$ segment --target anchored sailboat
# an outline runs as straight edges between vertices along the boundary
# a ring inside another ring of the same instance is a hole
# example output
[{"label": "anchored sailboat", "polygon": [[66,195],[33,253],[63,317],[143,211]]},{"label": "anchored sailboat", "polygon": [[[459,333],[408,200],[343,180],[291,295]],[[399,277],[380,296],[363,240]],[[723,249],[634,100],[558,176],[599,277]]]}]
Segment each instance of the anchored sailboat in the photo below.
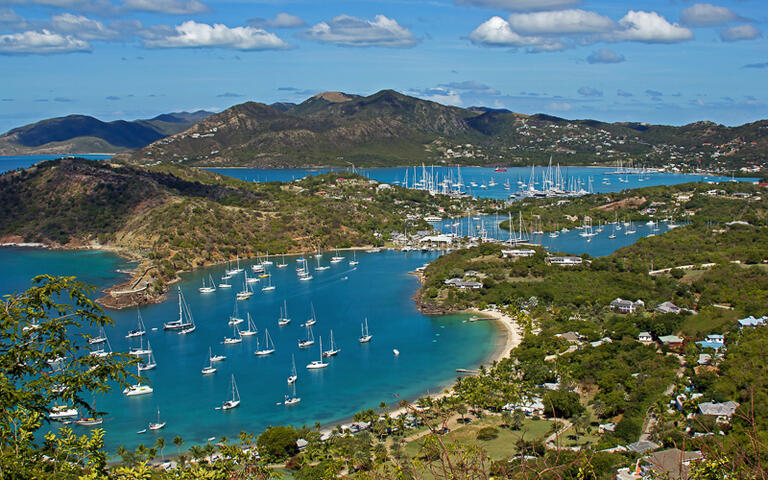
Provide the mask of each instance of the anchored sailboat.
[{"label": "anchored sailboat", "polygon": [[285,299],[284,301],[284,305],[281,309],[281,314],[279,319],[278,320],[278,325],[280,326],[284,326],[288,325],[291,321],[287,314],[287,303]]},{"label": "anchored sailboat", "polygon": [[209,284],[207,287],[205,283],[205,278],[202,279],[202,286],[198,288],[199,292],[202,293],[212,293],[216,291],[216,288],[211,276],[209,274]]},{"label": "anchored sailboat", "polygon": [[232,374],[232,400],[227,400],[222,403],[221,410],[226,410],[235,408],[240,405],[240,397],[239,392],[236,385],[234,374]]},{"label": "anchored sailboat", "polygon": [[323,362],[322,338],[321,336],[319,340],[320,350],[320,358],[321,359],[312,361],[312,362],[305,367],[308,369],[320,369],[328,367],[328,363]]},{"label": "anchored sailboat", "polygon": [[159,406],[157,409],[157,422],[150,422],[148,425],[148,429],[151,430],[159,430],[165,427],[167,423],[168,422],[162,422],[160,421],[160,417]]},{"label": "anchored sailboat", "polygon": [[179,316],[178,320],[165,323],[163,328],[166,330],[183,330],[194,326],[191,319],[192,319],[191,314],[179,286],[178,288],[179,302]]},{"label": "anchored sailboat", "polygon": [[361,326],[361,335],[359,338],[359,342],[362,343],[368,343],[372,339],[372,335],[369,333],[367,317],[366,317],[364,322],[364,326],[362,323]]},{"label": "anchored sailboat", "polygon": [[296,396],[295,383],[291,383],[292,389],[292,393],[289,395],[285,395],[284,404],[286,406],[291,406],[297,404],[301,401],[301,398]]},{"label": "anchored sailboat", "polygon": [[228,345],[241,343],[242,342],[242,338],[239,329],[237,325],[233,325],[233,338],[227,337],[224,338],[223,344]]},{"label": "anchored sailboat", "polygon": [[228,324],[231,325],[237,325],[242,323],[245,321],[239,316],[238,309],[238,305],[235,301],[233,313],[229,318]]},{"label": "anchored sailboat", "polygon": [[327,350],[322,352],[322,356],[325,357],[331,357],[336,355],[342,350],[336,346],[334,340],[333,334],[333,330],[331,330],[330,333],[330,348]]},{"label": "anchored sailboat", "polygon": [[275,348],[274,343],[271,338],[269,334],[268,329],[265,329],[265,345],[264,349],[259,349],[259,344],[257,338],[257,350],[253,353],[257,356],[264,356],[269,355],[275,352]]},{"label": "anchored sailboat", "polygon": [[357,252],[353,251],[353,259],[349,261],[349,265],[354,266],[359,264],[359,263],[356,259],[356,253]]},{"label": "anchored sailboat", "polygon": [[295,357],[292,353],[292,363],[291,372],[287,379],[287,383],[290,384],[296,382],[297,378],[297,374],[295,362]]},{"label": "anchored sailboat", "polygon": [[146,332],[146,328],[143,321],[140,311],[137,307],[137,315],[138,319],[137,320],[138,325],[136,330],[131,330],[127,333],[126,338],[131,338],[144,336]]},{"label": "anchored sailboat", "polygon": [[305,326],[311,326],[315,325],[317,321],[314,309],[313,303],[311,301],[311,308],[312,316],[305,322]]},{"label": "anchored sailboat", "polygon": [[138,367],[139,371],[146,371],[154,369],[157,366],[154,355],[148,341],[148,349],[147,358],[146,362],[139,362]]},{"label": "anchored sailboat", "polygon": [[128,396],[136,396],[140,395],[149,394],[153,392],[152,386],[144,385],[141,382],[141,376],[138,383],[125,388],[122,393]]},{"label": "anchored sailboat", "polygon": [[344,260],[344,257],[339,255],[338,251],[338,247],[336,250],[336,255],[331,258],[330,263],[338,263]]},{"label": "anchored sailboat", "polygon": [[217,369],[212,365],[213,361],[212,351],[210,347],[209,348],[209,365],[205,367],[201,370],[204,375],[215,373]]},{"label": "anchored sailboat", "polygon": [[311,325],[306,327],[307,331],[307,336],[305,339],[301,340],[298,341],[298,347],[301,348],[306,348],[314,344],[314,338],[312,329]]},{"label": "anchored sailboat", "polygon": [[250,313],[247,313],[247,330],[244,330],[240,332],[241,337],[242,336],[251,336],[256,335],[258,331],[250,315]]}]

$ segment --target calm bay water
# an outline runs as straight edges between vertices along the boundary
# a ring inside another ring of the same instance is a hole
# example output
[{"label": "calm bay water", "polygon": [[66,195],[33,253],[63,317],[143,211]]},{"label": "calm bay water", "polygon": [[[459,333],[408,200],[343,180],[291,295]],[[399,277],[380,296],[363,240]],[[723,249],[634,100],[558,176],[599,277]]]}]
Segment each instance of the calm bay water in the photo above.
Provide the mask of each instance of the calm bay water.
[{"label": "calm bay water", "polygon": [[[174,290],[165,303],[141,308],[158,367],[144,374],[153,382],[153,394],[129,398],[116,391],[96,399],[97,408],[109,412],[104,422],[108,450],[113,451],[120,445],[134,447],[139,443],[153,443],[157,435],[169,440],[180,434],[187,445],[204,442],[210,437],[235,436],[242,430],[258,433],[268,425],[328,423],[348,417],[363,408],[375,407],[382,401],[397,403],[397,396],[407,399],[451,382],[456,376],[455,368],[472,368],[486,360],[496,347],[495,325],[490,322],[468,323],[466,314],[432,317],[420,314],[411,299],[419,281],[406,273],[434,258],[435,254],[384,252],[376,254],[358,253],[359,264],[355,269],[345,261],[315,275],[310,282],[297,281],[294,258],[286,257],[289,268],[271,270],[275,292],[261,292],[262,283],[253,284],[256,294],[248,301],[235,302],[235,293],[242,288],[243,274],[232,279],[233,288],[203,295],[196,290],[210,273],[218,284],[224,267],[214,267],[183,275],[181,288],[195,318],[197,330],[188,336],[162,330],[162,324],[178,317],[177,295]],[[101,287],[111,284],[121,276],[114,270],[124,263],[113,255],[95,252],[56,252],[30,249],[0,248],[0,264],[12,266],[0,284],[1,294],[25,289],[32,275],[43,273],[76,275]],[[140,342],[124,338],[127,331],[136,327],[136,310],[110,312],[117,324],[106,331],[113,350],[125,352]],[[250,313],[260,331],[258,337],[246,337],[240,345],[222,346],[223,337],[233,335],[227,322],[236,302],[242,317]],[[327,349],[331,328],[341,353],[324,370],[310,371],[304,367],[319,356],[319,336]],[[289,391],[286,381],[294,354],[299,377],[296,387],[302,403],[292,407],[277,405]],[[310,304],[314,305],[318,323],[313,327],[316,344],[310,349],[298,349],[297,340],[305,335],[304,321],[311,316]],[[235,375],[242,400],[240,408],[225,412],[213,410],[230,396],[230,374]],[[229,358],[217,364],[218,372],[204,377],[199,370],[208,363],[208,347]],[[262,344],[267,327],[278,351],[267,357],[255,357],[257,338]],[[155,433],[136,434],[155,418],[157,407],[168,427]],[[358,343],[362,320],[367,317],[373,341],[365,346]],[[287,301],[291,324],[285,327],[276,326],[283,300]],[[320,261],[329,266],[329,254]],[[312,268],[316,265],[315,257],[310,257]]]}]

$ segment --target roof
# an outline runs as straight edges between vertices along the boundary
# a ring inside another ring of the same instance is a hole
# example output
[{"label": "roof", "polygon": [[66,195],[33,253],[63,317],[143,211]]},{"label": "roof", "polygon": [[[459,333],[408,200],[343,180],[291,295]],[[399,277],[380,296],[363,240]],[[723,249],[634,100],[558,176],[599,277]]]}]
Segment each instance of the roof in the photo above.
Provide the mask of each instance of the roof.
[{"label": "roof", "polygon": [[752,327],[765,325],[768,321],[768,316],[764,316],[759,318],[755,318],[754,316],[750,316],[743,319],[737,320],[741,327]]},{"label": "roof", "polygon": [[652,337],[651,333],[647,332],[640,332],[638,335],[638,337]]},{"label": "roof", "polygon": [[673,479],[687,479],[690,461],[702,458],[701,452],[695,451],[687,452],[675,448],[666,450],[655,452],[644,458],[649,467],[666,478]]},{"label": "roof", "polygon": [[683,339],[680,337],[673,335],[665,335],[667,336],[663,336],[659,337],[659,341],[660,341],[664,344],[669,344],[682,343]]},{"label": "roof", "polygon": [[725,347],[724,343],[716,341],[697,341],[696,344],[700,346],[702,348],[709,348],[714,349],[716,350]]},{"label": "roof", "polygon": [[738,408],[739,404],[733,401],[729,401],[724,403],[706,402],[699,404],[699,410],[702,415],[720,416],[724,416],[728,417],[732,416],[736,409]]},{"label": "roof", "polygon": [[656,306],[655,310],[661,313],[679,313],[681,309],[677,306],[671,302],[666,301]]},{"label": "roof", "polygon": [[627,450],[638,453],[642,453],[659,448],[659,445],[650,441],[643,440],[626,445]]}]

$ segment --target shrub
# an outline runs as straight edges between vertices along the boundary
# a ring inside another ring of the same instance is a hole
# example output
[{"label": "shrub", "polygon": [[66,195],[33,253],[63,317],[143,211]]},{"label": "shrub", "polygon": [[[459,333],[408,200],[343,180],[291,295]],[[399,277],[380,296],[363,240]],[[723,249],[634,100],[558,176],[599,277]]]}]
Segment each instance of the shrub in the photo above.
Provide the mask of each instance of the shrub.
[{"label": "shrub", "polygon": [[477,435],[477,439],[483,441],[487,441],[492,440],[497,438],[499,433],[497,429],[493,427],[484,427],[478,431]]}]

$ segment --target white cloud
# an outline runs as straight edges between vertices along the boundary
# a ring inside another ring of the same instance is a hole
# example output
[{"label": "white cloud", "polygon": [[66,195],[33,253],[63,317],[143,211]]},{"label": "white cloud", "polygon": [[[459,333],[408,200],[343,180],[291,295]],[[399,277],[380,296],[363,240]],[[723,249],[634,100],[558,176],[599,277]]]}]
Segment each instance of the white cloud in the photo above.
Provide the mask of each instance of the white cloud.
[{"label": "white cloud", "polygon": [[462,82],[452,82],[442,85],[443,86],[451,89],[467,91],[476,94],[499,95],[499,91],[485,84],[475,81],[464,81]]},{"label": "white cloud", "polygon": [[600,63],[605,64],[620,63],[625,61],[625,57],[611,50],[607,49],[601,49],[591,53],[586,59],[588,63],[592,64],[596,64]]},{"label": "white cloud", "polygon": [[531,11],[556,10],[571,7],[580,4],[582,0],[456,0],[456,5],[464,5],[513,11]]},{"label": "white cloud", "polygon": [[572,110],[572,106],[570,103],[566,102],[552,102],[547,105],[547,108],[551,111],[556,111],[563,112]]},{"label": "white cloud", "polygon": [[719,31],[720,38],[724,41],[729,42],[744,40],[751,40],[762,37],[762,32],[757,28],[750,24],[744,24],[729,27]]},{"label": "white cloud", "polygon": [[66,36],[46,30],[39,31],[29,31],[4,35],[0,35],[0,54],[52,54],[90,51],[91,47],[86,41],[75,38],[71,36]]},{"label": "white cloud", "polygon": [[25,19],[12,10],[7,8],[0,8],[0,25],[17,24],[25,23]]},{"label": "white cloud", "polygon": [[204,4],[197,0],[123,0],[124,6],[130,9],[150,12],[182,15],[208,12],[210,9]]},{"label": "white cloud", "polygon": [[565,10],[529,13],[515,14],[510,15],[509,20],[510,27],[515,31],[523,35],[571,34],[605,32],[613,30],[616,26],[613,20],[595,12],[575,9]]},{"label": "white cloud", "polygon": [[646,43],[676,43],[692,39],[694,34],[687,28],[683,27],[676,23],[671,23],[662,16],[655,12],[635,11],[629,11],[619,22],[620,29],[614,32],[604,35],[603,39],[609,41],[630,41]]},{"label": "white cloud", "polygon": [[93,20],[81,15],[75,15],[67,13],[52,16],[50,23],[51,29],[56,32],[62,34],[69,34],[81,39],[90,40],[114,40],[121,36],[119,32],[113,29],[104,26],[101,22]]},{"label": "white cloud", "polygon": [[587,97],[601,97],[603,96],[603,92],[597,89],[590,87],[584,86],[580,88],[576,91],[581,95]]},{"label": "white cloud", "polygon": [[117,6],[108,0],[0,0],[0,3],[24,5],[39,5],[57,8],[74,10],[84,12],[90,12],[102,15],[114,15],[118,10]]},{"label": "white cloud", "polygon": [[741,19],[737,14],[728,8],[709,4],[695,4],[684,9],[681,13],[680,20],[683,24],[694,27],[718,26],[730,22],[737,21]]},{"label": "white cloud", "polygon": [[413,96],[445,105],[462,106],[462,99],[459,93],[451,89],[438,87],[436,88],[430,88],[422,90],[411,90],[409,93]]},{"label": "white cloud", "polygon": [[298,16],[286,13],[278,13],[274,19],[260,18],[254,18],[248,21],[249,24],[256,27],[265,28],[299,28],[306,25],[304,21]]},{"label": "white cloud", "polygon": [[277,36],[264,30],[252,27],[237,27],[231,28],[221,24],[210,25],[203,23],[199,23],[190,20],[185,22],[181,25],[174,27],[174,33],[149,38],[144,41],[144,46],[152,48],[220,48],[236,50],[263,50],[284,49],[290,46]]},{"label": "white cloud", "polygon": [[468,37],[473,43],[484,46],[495,47],[529,47],[551,45],[557,46],[560,42],[554,40],[541,37],[527,36],[520,35],[511,28],[510,23],[498,16],[494,16],[476,28]]},{"label": "white cloud", "polygon": [[320,42],[346,46],[365,47],[380,47],[405,48],[415,46],[420,41],[407,28],[403,27],[395,20],[379,14],[373,21],[346,15],[340,15],[327,22],[321,22],[311,27],[304,33],[306,37]]}]

